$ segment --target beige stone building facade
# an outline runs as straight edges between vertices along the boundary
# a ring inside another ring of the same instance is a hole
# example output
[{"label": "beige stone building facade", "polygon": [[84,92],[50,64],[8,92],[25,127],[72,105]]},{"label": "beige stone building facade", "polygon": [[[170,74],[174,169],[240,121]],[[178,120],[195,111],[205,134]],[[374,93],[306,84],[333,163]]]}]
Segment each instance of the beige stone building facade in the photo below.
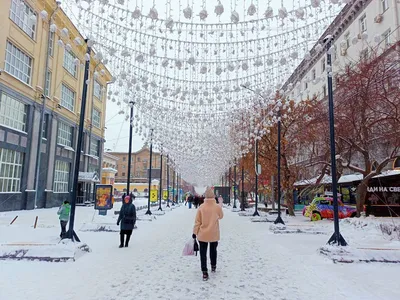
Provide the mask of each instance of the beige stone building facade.
[{"label": "beige stone building facade", "polygon": [[[69,199],[71,191],[82,97],[85,57],[87,49],[85,39],[59,6],[55,0],[1,0],[0,5],[0,194],[0,210],[30,209],[34,207],[34,198],[38,208],[57,206],[64,200]],[[112,79],[111,73],[96,59],[93,50],[90,54],[90,70],[85,117],[83,146],[81,150],[81,159],[80,170],[84,179],[78,189],[79,198],[84,199],[93,183],[87,181],[89,172],[100,178],[105,128],[106,95],[107,85]],[[43,138],[39,146],[39,127],[44,98],[47,102],[44,109]],[[36,189],[36,170],[38,150],[41,150],[37,192]]]}]

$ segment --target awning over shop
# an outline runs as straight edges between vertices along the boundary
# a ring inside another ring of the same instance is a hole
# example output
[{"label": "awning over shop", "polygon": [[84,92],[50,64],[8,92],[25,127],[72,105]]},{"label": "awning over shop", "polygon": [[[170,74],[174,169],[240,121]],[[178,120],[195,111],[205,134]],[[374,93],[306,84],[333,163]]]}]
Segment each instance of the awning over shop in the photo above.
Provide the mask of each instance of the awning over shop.
[{"label": "awning over shop", "polygon": [[[298,181],[294,183],[294,186],[304,186],[315,185],[319,177],[320,176],[309,179]],[[324,175],[324,176],[320,182],[319,184],[332,184],[332,177],[328,175]]]},{"label": "awning over shop", "polygon": [[[363,175],[358,173],[354,173],[354,174],[343,175],[339,178],[338,183],[339,184],[351,183],[355,182],[360,181],[363,179]],[[295,188],[296,187],[314,185],[316,184],[318,177],[314,177],[314,178],[298,181],[294,183]],[[400,170],[396,169],[394,170],[389,170],[385,171],[380,174],[373,177],[371,178],[380,178],[384,177],[400,175]],[[325,175],[321,181],[320,184],[332,184],[332,180],[331,176],[327,175]]]},{"label": "awning over shop", "polygon": [[358,181],[361,181],[363,179],[363,175],[358,173],[354,174],[343,175],[339,178],[338,182],[339,184],[346,183],[350,183]]},{"label": "awning over shop", "polygon": [[100,181],[96,172],[79,172],[78,182],[92,183],[96,183],[100,182]]}]

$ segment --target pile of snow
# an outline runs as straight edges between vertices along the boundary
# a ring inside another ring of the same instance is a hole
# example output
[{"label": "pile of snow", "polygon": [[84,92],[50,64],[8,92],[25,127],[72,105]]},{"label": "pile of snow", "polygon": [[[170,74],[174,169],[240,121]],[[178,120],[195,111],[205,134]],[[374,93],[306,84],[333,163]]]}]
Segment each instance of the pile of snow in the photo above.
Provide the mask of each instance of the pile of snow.
[{"label": "pile of snow", "polygon": [[54,244],[26,243],[27,244],[18,243],[2,244],[0,247],[0,260],[25,260],[36,261],[61,262],[74,261],[86,253],[91,252],[91,250],[86,243],[75,243],[70,240],[62,240],[60,243]]},{"label": "pile of snow", "polygon": [[[400,241],[400,218],[387,218],[365,217],[359,218],[348,218],[340,220],[340,225],[341,231],[345,232],[346,236],[349,236],[358,242],[359,242],[361,237],[364,241],[378,241],[382,239],[392,241]],[[360,232],[364,233],[360,236]]]},{"label": "pile of snow", "polygon": [[[84,223],[80,229],[80,231],[85,232],[119,232],[121,227],[115,224],[104,224],[88,223]],[[135,225],[134,229],[137,229],[137,226]]]},{"label": "pile of snow", "polygon": [[266,216],[255,216],[250,218],[251,222],[272,222],[274,221],[270,221]]},{"label": "pile of snow", "polygon": [[156,215],[155,217],[152,213],[152,215],[145,215],[137,216],[137,221],[152,221],[156,219]]},{"label": "pile of snow", "polygon": [[346,247],[330,246],[324,246],[319,249],[320,254],[328,257],[334,262],[346,263],[363,262],[372,262],[395,263],[400,263],[400,248],[355,248],[347,246]]},{"label": "pile of snow", "polygon": [[241,216],[247,216],[245,217],[249,216],[253,216],[254,212],[255,211],[242,211],[238,212],[238,215]]},{"label": "pile of snow", "polygon": [[274,233],[275,234],[291,234],[295,233],[300,234],[305,234],[324,235],[330,233],[325,230],[321,230],[321,228],[314,226],[304,227],[293,225],[295,226],[288,227],[287,225],[281,224],[277,223],[279,224],[272,224],[270,227],[270,231]]},{"label": "pile of snow", "polygon": [[160,210],[157,210],[152,212],[153,214],[153,215],[159,216],[162,215],[165,215],[165,210],[159,211]]}]

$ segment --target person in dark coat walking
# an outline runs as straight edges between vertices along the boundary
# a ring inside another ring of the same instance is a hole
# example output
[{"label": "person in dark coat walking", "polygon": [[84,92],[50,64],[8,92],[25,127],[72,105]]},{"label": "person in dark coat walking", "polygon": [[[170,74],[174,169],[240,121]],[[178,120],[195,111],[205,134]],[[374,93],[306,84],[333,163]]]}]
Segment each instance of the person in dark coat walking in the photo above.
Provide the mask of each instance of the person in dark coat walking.
[{"label": "person in dark coat walking", "polygon": [[189,195],[188,200],[188,208],[191,209],[192,208],[193,196],[191,195]]},{"label": "person in dark coat walking", "polygon": [[194,198],[193,203],[196,209],[198,208],[199,202],[199,197],[196,195]]},{"label": "person in dark coat walking", "polygon": [[[119,248],[126,247],[128,247],[131,235],[135,225],[136,221],[136,209],[133,203],[132,204],[133,197],[127,196],[124,198],[124,202],[121,208],[118,219],[117,224],[118,226],[119,224],[121,229],[120,232],[120,244]],[[126,240],[124,245],[124,243],[125,236],[126,234]]]}]

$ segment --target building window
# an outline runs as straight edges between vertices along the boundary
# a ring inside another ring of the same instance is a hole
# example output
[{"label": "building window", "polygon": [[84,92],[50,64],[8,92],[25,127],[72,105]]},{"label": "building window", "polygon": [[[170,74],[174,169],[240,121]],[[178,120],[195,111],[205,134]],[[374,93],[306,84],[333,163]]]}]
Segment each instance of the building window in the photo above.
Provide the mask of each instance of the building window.
[{"label": "building window", "polygon": [[137,161],[140,162],[141,160],[140,156],[139,158],[138,156]]},{"label": "building window", "polygon": [[321,62],[321,68],[322,72],[325,72],[326,68],[326,64],[325,59],[324,57]]},{"label": "building window", "polygon": [[89,164],[88,172],[89,170],[89,172],[93,172],[98,173],[98,166]]},{"label": "building window", "polygon": [[73,91],[63,84],[62,85],[61,102],[61,106],[65,107],[66,108],[71,111],[74,111],[75,93],[74,91]]},{"label": "building window", "polygon": [[77,67],[74,60],[75,60],[75,55],[65,49],[64,50],[64,59],[63,66],[72,76],[76,77],[77,71]]},{"label": "building window", "polygon": [[59,122],[58,129],[58,136],[57,143],[64,146],[68,146],[71,147],[72,145],[73,127],[61,122]]},{"label": "building window", "polygon": [[306,80],[304,83],[304,88],[305,90],[308,89],[308,83]]},{"label": "building window", "polygon": [[9,73],[17,78],[26,84],[30,84],[32,67],[32,58],[27,55],[22,51],[12,44],[11,42],[7,41],[6,51],[5,66],[5,71]]},{"label": "building window", "polygon": [[101,126],[101,120],[100,115],[101,115],[100,111],[99,111],[95,109],[93,109],[93,111],[92,122],[95,127],[100,128]]},{"label": "building window", "polygon": [[323,97],[325,98],[327,95],[327,89],[325,84],[322,89],[323,89]]},{"label": "building window", "polygon": [[391,38],[390,40],[391,34],[391,29],[387,30],[382,36],[382,39],[385,47],[390,47],[391,45]]},{"label": "building window", "polygon": [[316,71],[314,68],[312,71],[312,80],[315,80],[316,78]]},{"label": "building window", "polygon": [[359,23],[360,21],[360,32],[363,33],[367,31],[367,20],[366,15],[364,15],[360,18]]},{"label": "building window", "polygon": [[6,126],[22,131],[26,132],[26,127],[27,107],[25,104],[2,92],[0,100],[0,124]]},{"label": "building window", "polygon": [[48,69],[47,73],[45,87],[45,96],[50,97],[51,85],[51,75],[52,75],[50,71]]},{"label": "building window", "polygon": [[23,153],[7,149],[0,148],[0,193],[5,193],[18,192],[20,191],[21,179],[23,163]]},{"label": "building window", "polygon": [[126,173],[124,172],[122,172],[122,177],[125,177],[126,175]]},{"label": "building window", "polygon": [[54,46],[55,34],[54,32],[50,32],[50,38],[49,42],[48,51],[49,55],[52,56],[54,55]]},{"label": "building window", "polygon": [[53,192],[56,193],[69,193],[68,189],[70,173],[70,164],[66,162],[58,160],[56,160],[55,166],[54,181]]},{"label": "building window", "polygon": [[382,8],[382,12],[386,12],[384,11],[388,10],[389,6],[388,0],[381,0]]},{"label": "building window", "polygon": [[124,165],[122,165],[122,169],[125,169],[127,167]]},{"label": "building window", "polygon": [[100,84],[95,80],[94,81],[94,96],[100,100],[101,100],[101,92],[102,88]]},{"label": "building window", "polygon": [[126,157],[123,157],[122,160],[125,161],[126,161]]},{"label": "building window", "polygon": [[90,145],[90,155],[97,156],[98,158],[99,154],[99,142],[100,141],[92,139],[94,140],[91,140]]},{"label": "building window", "polygon": [[37,15],[24,1],[12,0],[11,4],[10,13],[10,19],[19,27],[33,39],[35,38],[36,25],[37,21]]}]

